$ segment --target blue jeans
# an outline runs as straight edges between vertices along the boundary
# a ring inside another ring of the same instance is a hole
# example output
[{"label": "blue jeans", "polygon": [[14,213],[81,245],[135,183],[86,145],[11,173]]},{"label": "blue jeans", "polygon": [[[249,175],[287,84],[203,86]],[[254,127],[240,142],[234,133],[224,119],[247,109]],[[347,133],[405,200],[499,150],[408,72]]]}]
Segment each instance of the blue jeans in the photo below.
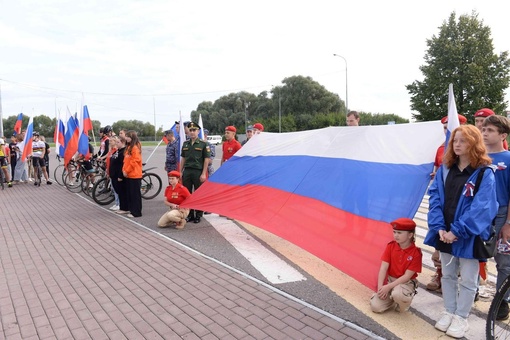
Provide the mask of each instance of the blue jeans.
[{"label": "blue jeans", "polygon": [[454,314],[466,319],[468,318],[478,286],[479,266],[479,259],[473,259],[459,258],[447,253],[441,252],[442,277],[441,280],[443,295],[444,305],[447,312]]},{"label": "blue jeans", "polygon": [[[497,277],[496,288],[499,289],[506,277],[510,275],[510,255],[501,254],[497,253],[495,257],[497,272]],[[495,221],[496,235],[500,235],[499,234],[507,219],[507,214],[508,206],[501,206],[498,210]],[[505,297],[508,298],[508,295]]]},{"label": "blue jeans", "polygon": [[120,206],[120,201],[119,196],[113,187],[113,184],[112,186],[112,190],[114,194],[114,204],[118,206]]}]

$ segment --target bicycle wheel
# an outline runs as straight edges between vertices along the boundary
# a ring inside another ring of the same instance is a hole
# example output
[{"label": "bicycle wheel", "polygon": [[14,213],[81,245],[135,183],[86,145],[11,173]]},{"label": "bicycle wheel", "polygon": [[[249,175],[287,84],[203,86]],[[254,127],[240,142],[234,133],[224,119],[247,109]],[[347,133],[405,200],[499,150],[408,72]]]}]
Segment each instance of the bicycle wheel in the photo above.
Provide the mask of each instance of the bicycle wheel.
[{"label": "bicycle wheel", "polygon": [[103,177],[94,183],[92,190],[92,197],[95,202],[100,205],[108,205],[112,203],[115,199],[113,191],[111,187],[111,182],[109,178]]},{"label": "bicycle wheel", "polygon": [[72,192],[74,193],[78,193],[83,190],[82,189],[81,183],[83,178],[82,177],[79,169],[73,169],[68,172],[66,176],[64,176],[64,183],[67,189]]},{"label": "bicycle wheel", "polygon": [[88,196],[90,196],[93,185],[93,174],[86,174],[81,182],[81,188],[84,193]]},{"label": "bicycle wheel", "polygon": [[510,276],[503,281],[501,286],[496,293],[493,299],[489,309],[487,321],[486,326],[486,339],[510,339],[510,319],[505,320],[501,321],[497,321],[496,319],[499,308],[504,299],[505,295],[510,291]]},{"label": "bicycle wheel", "polygon": [[141,194],[142,198],[147,199],[151,199],[157,196],[160,192],[162,188],[162,180],[157,174],[153,173],[145,173],[142,178],[141,183]]},{"label": "bicycle wheel", "polygon": [[61,178],[61,180],[64,186],[66,186],[66,183],[68,179],[65,177],[72,176],[73,172],[77,171],[78,168],[77,168],[75,164],[71,163],[69,163],[62,173]]},{"label": "bicycle wheel", "polygon": [[66,169],[64,165],[62,163],[55,168],[53,176],[55,181],[60,185],[62,186],[64,185],[63,176],[63,174],[67,171],[65,171]]}]

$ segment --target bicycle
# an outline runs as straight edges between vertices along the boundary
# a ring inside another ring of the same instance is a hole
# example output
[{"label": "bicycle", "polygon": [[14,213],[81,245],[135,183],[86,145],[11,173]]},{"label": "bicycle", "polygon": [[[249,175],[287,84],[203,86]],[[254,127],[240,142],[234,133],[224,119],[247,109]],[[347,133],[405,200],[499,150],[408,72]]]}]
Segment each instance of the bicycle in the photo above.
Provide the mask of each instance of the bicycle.
[{"label": "bicycle", "polygon": [[93,199],[97,204],[102,205],[109,205],[114,201],[115,197],[110,178],[107,176],[102,178],[95,182],[91,191],[91,195]]},{"label": "bicycle", "polygon": [[[143,173],[141,183],[141,195],[143,199],[153,199],[161,192],[162,188],[162,180],[156,173],[146,172],[156,168],[154,167],[147,169],[145,169],[141,172]],[[93,187],[91,191],[91,195],[94,201],[100,205],[107,205],[113,202],[115,198],[110,178],[107,176],[102,178],[95,182]]]},{"label": "bicycle", "polygon": [[[157,167],[153,167],[148,169],[143,169],[142,174],[143,172],[141,183],[141,192],[142,198],[147,200],[155,198],[162,190],[162,181],[160,177],[155,173],[146,172],[156,168]],[[144,162],[143,166],[147,165]]]},{"label": "bicycle", "polygon": [[54,179],[59,185],[64,186],[64,177],[67,173],[67,170],[64,164],[61,164],[61,158],[58,154],[55,158],[59,161],[59,165],[55,168],[53,175],[54,173]]},{"label": "bicycle", "polygon": [[505,297],[510,291],[510,276],[503,281],[501,287],[497,291],[492,301],[489,309],[488,316],[486,324],[486,339],[510,339],[510,319],[500,321],[496,320],[499,308]]},{"label": "bicycle", "polygon": [[93,168],[94,169],[86,169],[86,168],[83,162],[79,162],[72,160],[67,166],[67,173],[63,174],[63,178],[64,184],[68,190],[74,193],[78,193],[83,190],[87,194],[89,194],[89,187],[92,188],[92,183],[94,183],[94,179],[98,170]]}]

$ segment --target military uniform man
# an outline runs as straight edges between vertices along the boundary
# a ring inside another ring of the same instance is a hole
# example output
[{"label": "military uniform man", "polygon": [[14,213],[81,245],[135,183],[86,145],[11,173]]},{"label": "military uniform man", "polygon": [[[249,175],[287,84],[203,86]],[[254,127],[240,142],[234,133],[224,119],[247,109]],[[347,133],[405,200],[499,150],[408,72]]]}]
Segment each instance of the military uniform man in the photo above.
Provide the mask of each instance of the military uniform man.
[{"label": "military uniform man", "polygon": [[[210,160],[211,152],[207,143],[198,138],[198,131],[200,130],[200,126],[193,122],[189,122],[187,125],[189,132],[190,139],[184,142],[181,151],[181,169],[183,185],[188,189],[190,193],[199,188],[203,182],[207,179],[207,171]],[[193,220],[194,223],[199,223],[203,215],[203,211],[195,210],[190,210],[187,221]]]}]

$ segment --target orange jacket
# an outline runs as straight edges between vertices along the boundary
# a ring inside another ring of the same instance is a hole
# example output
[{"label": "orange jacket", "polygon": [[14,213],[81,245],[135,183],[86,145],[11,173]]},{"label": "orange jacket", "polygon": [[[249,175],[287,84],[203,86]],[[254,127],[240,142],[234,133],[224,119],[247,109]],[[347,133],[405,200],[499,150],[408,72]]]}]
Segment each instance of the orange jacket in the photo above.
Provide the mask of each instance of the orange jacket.
[{"label": "orange jacket", "polygon": [[127,147],[124,156],[123,168],[122,169],[123,173],[126,173],[125,177],[137,179],[142,178],[142,160],[141,151],[139,147],[135,146],[132,149],[131,156],[127,152]]}]

